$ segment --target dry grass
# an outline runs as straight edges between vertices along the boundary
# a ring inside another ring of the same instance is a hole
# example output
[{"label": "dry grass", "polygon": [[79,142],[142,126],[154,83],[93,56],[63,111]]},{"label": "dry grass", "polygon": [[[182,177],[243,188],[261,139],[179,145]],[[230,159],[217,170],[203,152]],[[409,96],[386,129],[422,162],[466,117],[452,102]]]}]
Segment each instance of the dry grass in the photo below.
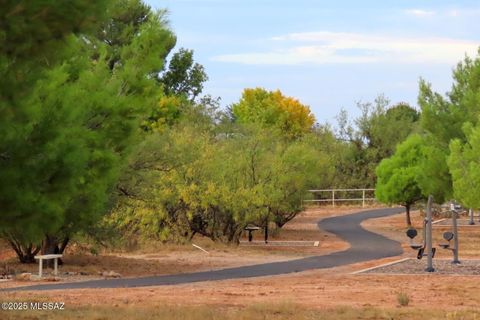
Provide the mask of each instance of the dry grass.
[{"label": "dry grass", "polygon": [[192,320],[196,319],[209,320],[264,320],[268,319],[289,320],[311,320],[315,319],[334,320],[369,319],[407,319],[411,320],[426,319],[444,319],[461,320],[478,319],[480,312],[473,310],[467,310],[451,312],[444,312],[437,310],[427,310],[412,308],[392,309],[372,308],[374,307],[355,308],[344,306],[321,310],[308,308],[289,302],[270,304],[253,304],[245,307],[219,306],[197,306],[161,305],[144,307],[134,306],[112,306],[91,308],[86,306],[82,307],[68,308],[62,311],[39,311],[5,312],[0,311],[0,318],[4,320],[15,320],[19,319],[40,320],[46,319],[51,320],[75,320],[80,319],[103,320],[113,319],[118,320],[143,319],[148,320]]},{"label": "dry grass", "polygon": [[[147,288],[66,290],[62,291],[5,293],[1,300],[34,301],[38,299],[66,302],[66,310],[55,312],[0,312],[0,319],[149,319],[341,319],[480,319],[477,297],[480,293],[477,282],[480,277],[439,275],[353,275],[349,273],[355,271],[393,260],[399,257],[335,268],[271,277],[266,277]],[[274,237],[279,240],[300,237],[310,240],[310,231],[316,229],[316,221],[323,217],[346,214],[361,210],[357,208],[327,209],[323,208],[308,210],[286,226],[284,231]],[[221,260],[236,257],[259,257],[264,260],[268,258],[311,254],[300,247],[298,252],[284,253],[286,248],[241,248],[231,248],[206,242],[198,242]],[[405,227],[404,214],[391,217],[367,221],[365,225],[373,231],[383,233],[404,243],[406,257],[417,254],[408,247],[408,242],[404,233]],[[176,255],[176,260],[169,260],[176,269],[188,264],[184,257],[198,253],[189,246],[170,246],[145,252],[134,253],[144,255],[142,262],[149,259],[164,260]],[[475,255],[479,250],[473,229],[461,230],[460,237],[461,245],[460,260],[463,256],[462,249]],[[318,253],[342,249],[345,243],[330,234],[321,233],[325,238],[321,243]],[[409,305],[399,308],[398,292],[403,292],[408,295]],[[414,225],[419,226],[423,218],[417,213],[413,213]],[[441,237],[441,231],[435,229],[434,234]],[[209,267],[205,259],[203,267]]]},{"label": "dry grass", "polygon": [[397,295],[397,300],[399,305],[403,307],[408,306],[410,301],[409,295],[407,293],[403,292],[398,292]]}]

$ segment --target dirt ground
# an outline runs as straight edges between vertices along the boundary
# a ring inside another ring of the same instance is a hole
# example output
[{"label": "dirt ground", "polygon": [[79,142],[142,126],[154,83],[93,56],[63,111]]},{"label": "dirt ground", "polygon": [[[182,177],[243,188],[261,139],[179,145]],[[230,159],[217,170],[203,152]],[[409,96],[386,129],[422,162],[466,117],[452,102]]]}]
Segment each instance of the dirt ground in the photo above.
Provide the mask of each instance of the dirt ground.
[{"label": "dirt ground", "polygon": [[[208,306],[208,310],[217,310],[210,319],[245,319],[243,311],[231,317],[231,310],[251,310],[252,306],[262,305],[263,318],[308,319],[320,318],[345,319],[480,319],[480,311],[478,299],[480,292],[480,276],[468,276],[429,274],[411,275],[351,274],[360,270],[407,257],[414,257],[417,253],[409,247],[405,232],[405,218],[404,214],[366,221],[363,227],[388,236],[404,243],[404,255],[397,257],[329,269],[310,271],[286,275],[246,279],[143,288],[52,291],[42,292],[0,293],[0,301],[61,301],[71,310],[101,310],[111,308],[119,311],[114,315],[128,314],[132,308],[146,312],[141,318],[148,318],[150,308],[179,308],[192,311],[194,319],[203,312],[201,308]],[[285,230],[276,235],[275,239],[320,240],[319,248],[298,247],[288,250],[284,248],[243,248],[217,247],[204,244],[211,253],[207,255],[190,248],[177,251],[168,249],[155,255],[141,255],[116,257],[111,260],[118,264],[128,260],[152,263],[150,272],[147,268],[129,271],[116,263],[110,266],[125,275],[161,274],[176,271],[199,270],[288,259],[315,254],[322,254],[347,248],[346,243],[333,236],[317,230],[315,225],[320,218],[357,212],[361,208],[316,208],[307,210],[285,226]],[[480,228],[461,230],[460,257],[480,258]],[[412,212],[414,225],[421,225],[422,218],[419,212]],[[28,319],[43,319],[38,312],[15,314],[34,317]],[[110,319],[111,311],[105,311],[97,319]],[[160,272],[154,263],[170,266]],[[303,311],[289,317],[287,310],[297,310]],[[15,282],[0,283],[0,287],[20,284]],[[409,297],[407,303],[401,301],[400,295]],[[435,237],[441,237],[441,231],[434,231]],[[439,256],[448,257],[450,253],[446,251]],[[13,312],[3,312],[6,319],[6,315],[13,316]],[[67,315],[75,320],[75,312]],[[178,318],[190,318],[184,314]],[[193,261],[197,264],[187,264]]]},{"label": "dirt ground", "polygon": [[[323,217],[355,212],[359,209],[329,209],[327,210],[310,210],[299,215],[289,224],[285,225],[281,231],[273,233],[269,238],[270,242],[268,246],[246,246],[226,245],[214,243],[208,239],[201,237],[194,238],[193,243],[204,249],[207,253],[190,245],[153,245],[146,249],[130,252],[103,253],[98,255],[94,255],[83,252],[79,253],[75,245],[69,248],[65,254],[64,265],[59,266],[60,277],[62,281],[76,281],[100,278],[99,273],[113,271],[118,273],[125,277],[133,277],[202,271],[280,261],[290,260],[308,256],[326,254],[348,248],[348,244],[334,235],[317,229],[317,221]],[[4,244],[0,248],[0,270],[7,269],[17,274],[27,272],[38,273],[38,264],[22,264],[17,261],[14,252]],[[319,246],[287,247],[278,247],[271,245],[277,241],[319,241]],[[254,240],[264,239],[260,231],[255,231]],[[25,283],[10,282],[9,287]],[[44,274],[50,274],[52,270],[46,269]],[[67,273],[76,275],[74,276],[64,275]],[[80,271],[86,275],[80,276]],[[7,285],[0,283],[0,287]]]}]

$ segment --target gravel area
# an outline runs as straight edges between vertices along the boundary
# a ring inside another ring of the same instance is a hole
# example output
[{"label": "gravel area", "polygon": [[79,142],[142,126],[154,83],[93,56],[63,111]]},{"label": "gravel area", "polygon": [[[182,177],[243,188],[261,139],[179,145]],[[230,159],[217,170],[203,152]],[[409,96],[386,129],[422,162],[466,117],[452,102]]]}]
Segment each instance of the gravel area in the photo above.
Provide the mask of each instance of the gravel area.
[{"label": "gravel area", "polygon": [[285,246],[290,247],[292,246],[297,247],[301,246],[301,247],[305,246],[309,247],[310,246],[319,246],[319,241],[268,241],[268,244],[263,241],[250,241],[252,242],[244,241],[240,241],[240,245],[243,246],[274,246],[272,247],[279,246]]},{"label": "gravel area", "polygon": [[[452,264],[451,260],[439,259],[433,259],[433,266],[435,270],[434,274],[463,275],[480,275],[480,260],[460,260],[462,264]],[[385,274],[426,274],[425,270],[427,262],[425,258],[420,260],[416,259],[408,259],[391,265],[381,266],[361,272],[362,273],[376,274],[380,273]]]},{"label": "gravel area", "polygon": [[[468,219],[457,219],[457,225],[460,226],[472,226],[472,227],[476,226],[480,226],[480,221],[479,223],[478,217],[475,217],[474,222],[476,224],[472,225],[469,224],[470,220]],[[441,219],[443,220],[434,221],[432,225],[435,226],[452,226],[452,219]]]}]

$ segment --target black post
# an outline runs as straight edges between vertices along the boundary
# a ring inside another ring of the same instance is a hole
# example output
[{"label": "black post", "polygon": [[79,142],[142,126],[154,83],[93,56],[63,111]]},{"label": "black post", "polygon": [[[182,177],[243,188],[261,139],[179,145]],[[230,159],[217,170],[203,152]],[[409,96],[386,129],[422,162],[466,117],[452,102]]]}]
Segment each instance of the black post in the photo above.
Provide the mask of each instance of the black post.
[{"label": "black post", "polygon": [[265,236],[264,234],[265,243],[268,243],[268,222],[267,220],[265,227]]},{"label": "black post", "polygon": [[427,205],[427,212],[425,230],[426,230],[425,234],[426,238],[427,262],[427,267],[424,271],[430,272],[434,272],[433,263],[433,258],[434,252],[432,246],[432,206],[433,196],[429,194]]}]

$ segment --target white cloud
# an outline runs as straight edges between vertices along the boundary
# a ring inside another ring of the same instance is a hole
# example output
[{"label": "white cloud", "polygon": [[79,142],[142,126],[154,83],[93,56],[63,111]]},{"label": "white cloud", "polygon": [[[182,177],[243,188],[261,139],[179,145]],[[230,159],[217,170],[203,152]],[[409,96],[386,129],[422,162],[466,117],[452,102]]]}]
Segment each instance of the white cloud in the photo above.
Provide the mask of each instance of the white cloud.
[{"label": "white cloud", "polygon": [[480,9],[476,8],[472,8],[468,9],[452,9],[445,11],[444,16],[448,17],[457,18],[478,18],[480,15]]},{"label": "white cloud", "polygon": [[448,13],[448,15],[453,16],[451,17],[456,17],[460,16],[460,14],[459,10],[453,9],[454,10],[450,10]]},{"label": "white cloud", "polygon": [[293,33],[271,38],[272,46],[278,48],[270,51],[229,54],[216,56],[211,59],[215,61],[257,65],[287,65],[310,64],[349,63],[376,63],[429,64],[436,63],[455,64],[467,54],[471,56],[476,54],[479,42],[471,40],[462,40],[447,38],[415,37],[404,37],[356,33],[348,33],[321,31],[319,32]]},{"label": "white cloud", "polygon": [[405,11],[408,15],[412,15],[416,17],[420,17],[421,18],[434,16],[436,13],[435,11],[418,9],[410,9]]},{"label": "white cloud", "polygon": [[480,9],[477,7],[473,7],[471,8],[450,8],[438,9],[437,11],[420,9],[412,9],[404,10],[404,14],[418,18],[434,18],[438,21],[442,21],[443,19],[450,18],[473,17],[478,17],[480,14]]}]

